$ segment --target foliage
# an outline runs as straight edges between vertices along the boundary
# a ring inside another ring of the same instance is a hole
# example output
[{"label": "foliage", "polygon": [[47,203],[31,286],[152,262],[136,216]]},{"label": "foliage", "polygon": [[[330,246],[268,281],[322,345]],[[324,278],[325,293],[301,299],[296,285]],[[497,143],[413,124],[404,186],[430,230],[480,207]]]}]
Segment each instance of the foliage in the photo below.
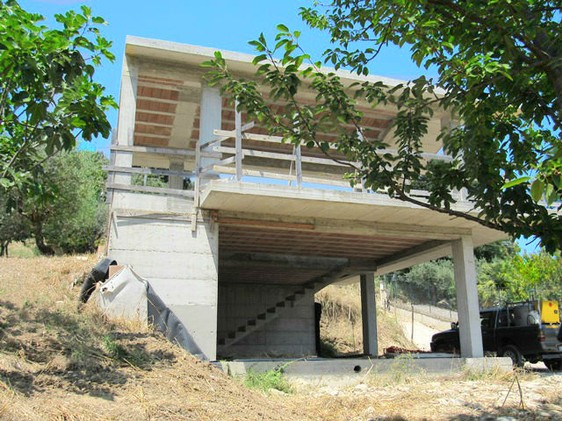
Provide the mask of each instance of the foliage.
[{"label": "foliage", "polygon": [[[562,103],[562,72],[560,66],[562,55],[561,7],[559,2],[544,0],[530,2],[522,0],[466,1],[442,0],[335,0],[327,4],[316,3],[311,8],[301,8],[301,17],[310,27],[327,32],[333,44],[324,54],[324,62],[366,77],[370,65],[384,46],[390,44],[409,48],[414,62],[421,67],[434,69],[439,76],[434,80],[423,77],[389,88],[376,79],[365,79],[347,88],[337,74],[320,68],[321,63],[312,61],[299,44],[300,33],[279,25],[275,44],[269,44],[263,35],[250,43],[256,50],[257,79],[239,79],[233,75],[219,52],[208,63],[210,84],[221,84],[222,91],[274,134],[282,136],[288,141],[318,147],[329,155],[334,147],[352,162],[360,162],[360,166],[350,168],[372,189],[385,191],[392,197],[437,211],[475,221],[487,227],[502,230],[514,236],[538,236],[549,251],[562,248],[562,220],[538,201],[544,197],[549,204],[560,197],[562,158],[560,131]],[[397,110],[392,129],[397,155],[386,153],[390,142],[368,134],[362,127],[362,113],[357,104],[370,107],[383,106]],[[443,127],[440,137],[446,153],[456,158],[451,162],[424,160],[422,138],[428,131],[429,118],[443,110],[455,118]],[[456,209],[452,190],[465,188],[480,214]],[[426,202],[410,194],[412,186],[423,176],[431,194]],[[304,89],[313,91],[316,100],[311,104],[302,104],[296,99]],[[337,134],[337,142],[331,145],[316,138],[322,131]],[[282,101],[285,107],[274,108],[269,101]]]},{"label": "foliage", "polygon": [[29,13],[22,9],[15,0],[0,1],[0,80],[0,187],[6,190],[23,189],[46,158],[61,150],[70,150],[74,148],[78,137],[88,141],[100,135],[106,138],[110,135],[110,127],[105,112],[116,105],[112,97],[104,94],[104,88],[94,81],[95,68],[102,63],[102,58],[113,62],[114,56],[109,50],[112,43],[100,35],[100,27],[106,23],[101,17],[92,16],[90,8],[82,6],[79,12],[71,11],[54,16],[59,28],[51,29],[41,23],[44,18],[38,14]]},{"label": "foliage", "polygon": [[[514,302],[537,298],[546,299],[562,299],[562,260],[559,252],[553,255],[543,250],[535,254],[518,254],[513,246],[505,242],[500,242],[475,249],[475,255],[480,256],[477,260],[477,283],[480,305],[484,308],[507,302]],[[455,307],[456,297],[453,263],[450,259],[441,259],[414,266],[408,270],[397,273],[394,279],[395,294],[412,302],[435,304],[443,300]]]},{"label": "foliage", "polygon": [[415,303],[430,303],[435,305],[440,301],[444,300],[452,306],[456,305],[456,297],[454,277],[453,264],[450,259],[441,259],[439,260],[420,264],[414,266],[407,271],[399,273],[396,279],[397,285],[401,293],[407,296],[409,300]]},{"label": "foliage", "polygon": [[[2,210],[7,209],[7,198],[5,194],[0,194],[0,256],[9,256],[8,247],[11,242],[22,241],[30,237],[30,229],[29,222],[17,212],[13,210],[2,212]],[[1,188],[0,193],[2,193]]]},{"label": "foliage", "polygon": [[28,183],[29,188],[22,193],[17,204],[17,211],[32,225],[32,229],[38,249],[44,254],[52,254],[57,250],[64,253],[78,253],[95,251],[98,242],[104,234],[107,214],[104,194],[106,174],[102,167],[108,161],[99,153],[80,151],[61,154],[49,159],[37,173],[32,182]]},{"label": "foliage", "polygon": [[260,373],[250,370],[248,371],[244,380],[244,385],[249,388],[258,390],[264,392],[268,392],[272,389],[278,390],[287,393],[292,393],[293,389],[284,376],[283,372],[283,368],[277,368]]},{"label": "foliage", "polygon": [[551,255],[542,250],[540,253],[520,256],[516,256],[513,260],[514,268],[518,276],[519,281],[528,292],[528,294],[544,299],[562,299],[562,260],[559,252],[554,255]]}]

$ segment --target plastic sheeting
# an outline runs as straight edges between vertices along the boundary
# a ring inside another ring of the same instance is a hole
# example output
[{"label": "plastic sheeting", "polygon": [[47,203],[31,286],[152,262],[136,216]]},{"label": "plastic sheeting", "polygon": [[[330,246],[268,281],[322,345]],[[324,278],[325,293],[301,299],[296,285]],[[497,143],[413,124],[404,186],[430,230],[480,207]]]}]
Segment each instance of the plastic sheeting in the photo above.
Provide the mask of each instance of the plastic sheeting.
[{"label": "plastic sheeting", "polygon": [[186,327],[170,308],[166,305],[153,289],[148,281],[142,278],[127,266],[100,285],[98,302],[103,311],[110,316],[140,320],[151,324],[165,335],[167,339],[178,344],[195,356],[205,360],[204,355],[193,339]]}]

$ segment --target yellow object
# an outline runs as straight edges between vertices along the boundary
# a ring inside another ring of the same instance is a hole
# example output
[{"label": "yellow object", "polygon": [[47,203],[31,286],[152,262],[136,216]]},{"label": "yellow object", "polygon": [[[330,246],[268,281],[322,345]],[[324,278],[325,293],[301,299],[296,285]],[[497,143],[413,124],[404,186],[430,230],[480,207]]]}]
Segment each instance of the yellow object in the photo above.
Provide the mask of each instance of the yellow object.
[{"label": "yellow object", "polygon": [[561,321],[560,316],[559,302],[552,300],[542,300],[539,302],[540,306],[540,311],[542,323],[549,324],[560,324]]}]

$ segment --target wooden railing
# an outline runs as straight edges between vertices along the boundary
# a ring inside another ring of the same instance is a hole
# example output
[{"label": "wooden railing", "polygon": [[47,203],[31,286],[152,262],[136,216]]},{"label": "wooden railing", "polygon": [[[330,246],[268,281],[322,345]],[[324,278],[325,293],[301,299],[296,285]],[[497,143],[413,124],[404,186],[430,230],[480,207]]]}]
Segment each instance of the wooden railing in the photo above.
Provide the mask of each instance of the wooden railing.
[{"label": "wooden railing", "polygon": [[[202,145],[198,144],[199,158],[204,153],[220,155],[220,159],[209,162],[203,167],[197,159],[200,179],[211,176],[215,178],[229,176],[236,181],[241,181],[245,177],[257,178],[257,182],[268,180],[281,180],[297,187],[309,186],[315,188],[336,188],[352,190],[351,186],[353,182],[353,191],[373,192],[365,188],[360,178],[353,178],[353,167],[360,167],[361,163],[348,161],[338,156],[335,160],[328,157],[318,157],[319,149],[315,148],[311,150],[297,145],[289,145],[280,137],[247,132],[253,127],[253,122],[242,126],[240,115],[237,111],[234,130],[214,130],[215,140]],[[440,154],[424,153],[420,155],[425,161],[434,160],[453,161],[452,157]],[[428,197],[429,193],[423,190],[411,190],[410,194],[419,198]],[[456,201],[466,201],[466,192],[453,192]],[[380,150],[384,154],[398,155],[394,150]],[[334,147],[328,152],[338,154]]]}]

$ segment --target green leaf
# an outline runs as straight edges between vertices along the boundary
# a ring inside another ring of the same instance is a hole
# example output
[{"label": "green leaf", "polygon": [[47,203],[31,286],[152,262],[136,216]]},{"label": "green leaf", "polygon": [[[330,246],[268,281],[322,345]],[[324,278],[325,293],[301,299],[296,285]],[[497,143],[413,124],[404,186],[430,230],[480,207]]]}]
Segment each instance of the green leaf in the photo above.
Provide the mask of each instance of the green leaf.
[{"label": "green leaf", "polygon": [[500,188],[505,189],[528,182],[531,178],[530,176],[524,176],[510,181],[504,184],[504,185]]},{"label": "green leaf", "polygon": [[531,188],[531,196],[535,202],[538,202],[542,198],[545,186],[543,181],[538,179],[537,179],[532,183]]}]

